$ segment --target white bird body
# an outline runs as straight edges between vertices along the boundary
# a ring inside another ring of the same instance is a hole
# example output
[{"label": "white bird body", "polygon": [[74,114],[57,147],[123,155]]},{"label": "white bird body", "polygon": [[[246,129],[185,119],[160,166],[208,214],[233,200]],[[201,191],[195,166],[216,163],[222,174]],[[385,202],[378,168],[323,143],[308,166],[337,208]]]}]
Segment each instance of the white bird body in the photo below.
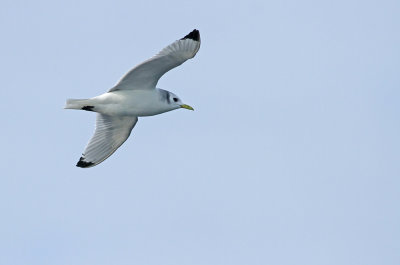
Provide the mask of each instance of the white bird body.
[{"label": "white bird body", "polygon": [[115,152],[128,138],[139,117],[156,115],[180,108],[193,110],[193,108],[185,104],[173,93],[165,90],[156,88],[157,83],[163,74],[176,67],[195,56],[200,47],[200,35],[198,30],[194,30],[182,38],[174,42],[163,49],[156,55],[133,68],[111,89],[106,93],[100,95],[89,99],[68,99],[65,108],[83,110],[97,112],[96,129],[94,134],[77,164],[78,167],[86,168],[94,166],[102,162]]},{"label": "white bird body", "polygon": [[[76,109],[80,110],[85,106],[93,106],[92,111],[112,116],[134,116],[141,117],[157,115],[166,112],[180,108],[181,106],[168,104],[168,100],[163,100],[166,90],[155,89],[153,90],[125,90],[108,92],[92,98],[79,100],[71,99],[67,101],[66,109]],[[146,97],[146,101],[142,100]]]}]

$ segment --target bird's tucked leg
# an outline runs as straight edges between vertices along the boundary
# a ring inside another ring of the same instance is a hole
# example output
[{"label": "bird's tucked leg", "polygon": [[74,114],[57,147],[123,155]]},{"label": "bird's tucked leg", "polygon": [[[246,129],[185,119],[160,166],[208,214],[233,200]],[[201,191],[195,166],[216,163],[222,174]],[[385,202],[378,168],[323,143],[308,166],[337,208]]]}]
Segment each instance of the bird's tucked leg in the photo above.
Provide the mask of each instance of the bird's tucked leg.
[{"label": "bird's tucked leg", "polygon": [[80,109],[88,111],[93,111],[94,106],[84,106]]}]

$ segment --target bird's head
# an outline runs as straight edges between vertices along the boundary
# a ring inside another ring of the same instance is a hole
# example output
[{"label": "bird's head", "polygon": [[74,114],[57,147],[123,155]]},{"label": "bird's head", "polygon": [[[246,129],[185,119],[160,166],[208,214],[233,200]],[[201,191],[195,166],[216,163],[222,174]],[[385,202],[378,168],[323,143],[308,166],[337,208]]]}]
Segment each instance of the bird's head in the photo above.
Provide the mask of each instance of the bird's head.
[{"label": "bird's head", "polygon": [[178,96],[171,92],[167,91],[165,92],[168,92],[164,95],[167,103],[174,109],[182,108],[190,110],[194,110],[192,107],[188,105],[183,103],[182,101]]}]

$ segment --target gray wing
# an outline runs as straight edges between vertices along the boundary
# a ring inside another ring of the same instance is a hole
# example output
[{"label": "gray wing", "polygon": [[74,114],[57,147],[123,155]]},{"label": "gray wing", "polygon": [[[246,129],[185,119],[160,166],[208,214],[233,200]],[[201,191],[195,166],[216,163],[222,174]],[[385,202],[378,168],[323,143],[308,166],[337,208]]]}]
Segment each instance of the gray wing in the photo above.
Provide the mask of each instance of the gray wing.
[{"label": "gray wing", "polygon": [[154,89],[160,77],[170,70],[180,65],[189,59],[193,58],[196,54],[200,47],[200,35],[198,30],[194,30],[181,39],[174,42],[166,47],[153,57],[138,65],[129,71],[109,92],[119,90],[149,89]]},{"label": "gray wing", "polygon": [[102,162],[114,153],[127,139],[138,120],[138,117],[126,116],[112,116],[101,114],[97,114],[95,132],[76,166],[84,168],[95,166]]}]

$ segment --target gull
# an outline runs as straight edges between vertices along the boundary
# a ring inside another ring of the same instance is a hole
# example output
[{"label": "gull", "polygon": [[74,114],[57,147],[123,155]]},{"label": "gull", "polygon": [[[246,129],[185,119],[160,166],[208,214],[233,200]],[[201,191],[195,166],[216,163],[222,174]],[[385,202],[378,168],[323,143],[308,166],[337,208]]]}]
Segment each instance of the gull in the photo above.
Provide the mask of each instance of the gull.
[{"label": "gull", "polygon": [[151,116],[181,108],[193,110],[191,106],[184,104],[178,96],[171,92],[156,87],[159,79],[167,72],[195,56],[200,47],[200,35],[199,31],[195,29],[184,37],[174,42],[167,46],[154,56],[138,65],[132,69],[121,78],[116,85],[107,92],[101,95],[88,99],[68,99],[66,103],[65,109],[73,109],[97,112],[95,132],[76,165],[77,167],[86,168],[96,166],[105,160],[110,156],[126,141],[137,122],[139,117]]}]

